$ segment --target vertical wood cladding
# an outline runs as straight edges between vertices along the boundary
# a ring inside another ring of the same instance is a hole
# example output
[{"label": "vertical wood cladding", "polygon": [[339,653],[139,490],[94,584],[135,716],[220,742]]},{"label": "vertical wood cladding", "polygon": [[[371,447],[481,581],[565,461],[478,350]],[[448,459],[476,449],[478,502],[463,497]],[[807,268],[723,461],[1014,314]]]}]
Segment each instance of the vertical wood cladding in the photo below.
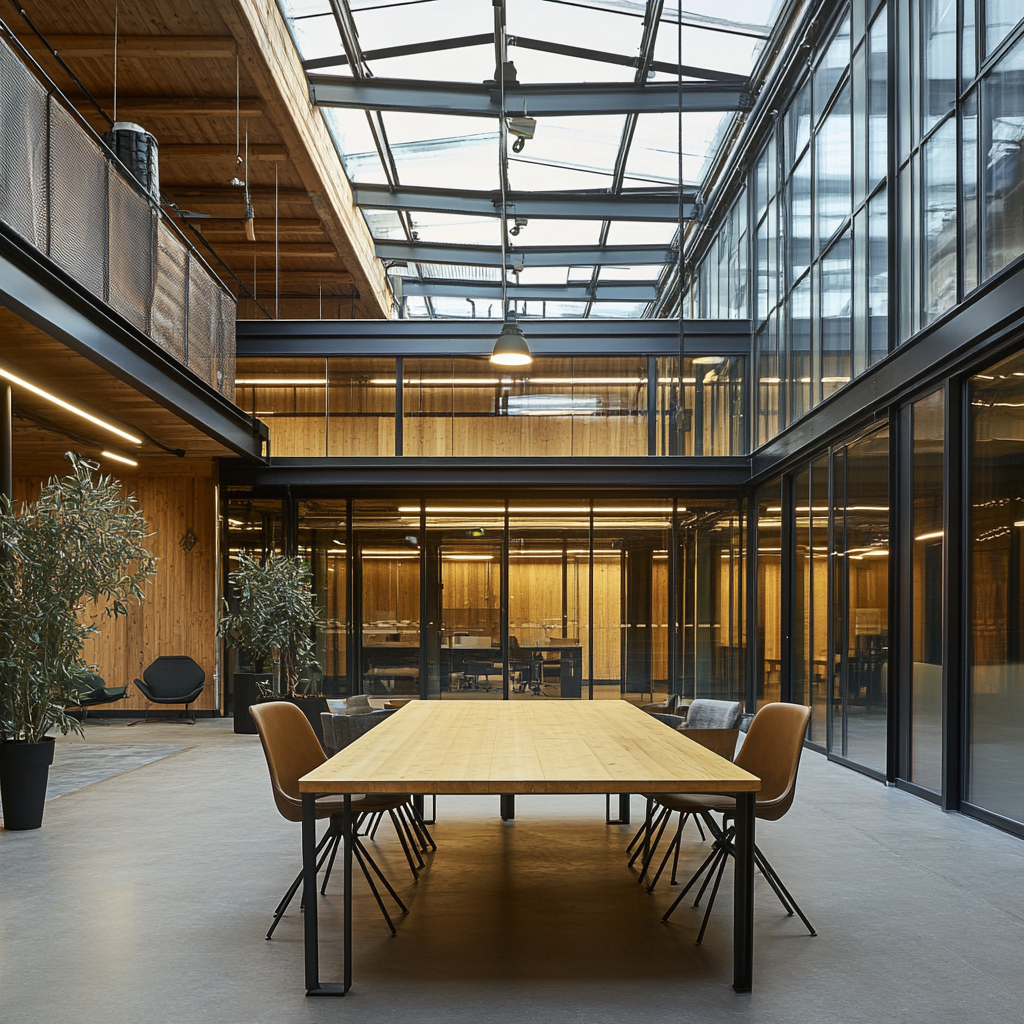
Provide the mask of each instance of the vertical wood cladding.
[{"label": "vertical wood cladding", "polygon": [[[215,709],[216,627],[217,610],[216,577],[216,481],[213,462],[196,463],[188,475],[133,477],[116,473],[134,494],[150,528],[149,550],[159,558],[156,575],[141,605],[130,605],[127,617],[111,620],[99,619],[101,634],[88,641],[83,654],[87,662],[95,665],[108,686],[122,686],[141,676],[142,670],[160,655],[189,655],[206,673],[206,688],[194,707],[201,710]],[[34,499],[46,477],[18,477],[15,481],[15,502]],[[132,685],[126,699],[111,707],[118,710],[155,708],[174,709],[176,705],[152,705]]]}]

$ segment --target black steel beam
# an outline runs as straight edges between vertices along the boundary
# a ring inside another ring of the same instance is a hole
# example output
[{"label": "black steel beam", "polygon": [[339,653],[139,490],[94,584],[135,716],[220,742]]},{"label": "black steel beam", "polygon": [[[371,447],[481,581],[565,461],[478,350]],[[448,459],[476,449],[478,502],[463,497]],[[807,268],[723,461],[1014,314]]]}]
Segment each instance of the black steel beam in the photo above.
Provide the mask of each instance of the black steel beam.
[{"label": "black steel beam", "polygon": [[[492,46],[494,40],[492,32],[474,35],[425,41],[364,51],[362,55],[365,62],[482,45]],[[509,37],[509,45],[523,48],[575,57],[618,66],[637,68],[641,58],[523,37]],[[747,81],[743,76],[717,70],[688,65],[654,61],[648,67],[677,77],[680,73],[686,78],[741,84]],[[302,61],[302,66],[307,72],[327,67],[343,66],[349,63],[345,53]]]},{"label": "black steel beam", "polygon": [[[531,300],[579,302],[600,301],[651,302],[655,300],[657,293],[656,283],[613,283],[593,285],[588,282],[576,284],[507,285],[507,299],[524,301]],[[437,278],[424,280],[403,278],[403,294],[407,296],[452,296],[485,299],[502,299],[501,281],[487,282]]]},{"label": "black steel beam", "polygon": [[749,476],[749,461],[745,458],[682,458],[618,459],[512,458],[474,459],[405,457],[357,459],[308,459],[271,458],[269,466],[249,466],[238,460],[221,460],[221,484],[226,487],[250,487],[263,494],[338,494],[428,491],[432,493],[455,492],[461,495],[486,492],[525,496],[531,493],[565,493],[569,489],[584,489],[593,494],[667,494],[686,493],[723,494],[744,486]]},{"label": "black steel beam", "polygon": [[[677,190],[637,189],[613,195],[606,191],[510,192],[507,197],[507,216],[543,219],[627,220],[677,223],[679,211]],[[353,194],[356,205],[366,208],[436,212],[477,216],[501,216],[502,201],[500,192],[436,189],[401,186],[394,189],[374,184],[353,183]],[[695,193],[684,193],[684,217],[689,219],[695,216]]]},{"label": "black steel beam", "polygon": [[266,427],[252,418],[204,382],[62,272],[48,258],[30,248],[3,226],[0,230],[0,303],[60,342],[236,453],[251,459],[262,458],[262,439],[267,436]]},{"label": "black steel beam", "polygon": [[[355,356],[489,356],[500,324],[484,318],[459,320],[346,320],[324,321],[302,320],[239,320],[236,331],[238,356],[263,358]],[[678,321],[666,319],[616,320],[565,319],[524,319],[520,321],[535,355],[623,355],[678,356]],[[687,322],[688,351],[694,354],[750,356],[750,321],[705,320]]]},{"label": "black steel beam", "polygon": [[[496,118],[501,114],[501,94],[495,82],[469,83],[383,78],[358,78],[311,73],[308,77],[311,103],[316,106]],[[505,114],[527,113],[531,117],[675,112],[680,108],[679,88],[676,83],[602,83],[505,85]],[[699,112],[749,109],[753,100],[742,83],[688,82],[683,84],[682,102],[684,111]]]},{"label": "black steel beam", "polygon": [[[541,246],[509,249],[505,266],[529,268],[573,266],[661,266],[675,259],[675,250],[669,245],[617,246]],[[431,264],[449,264],[500,268],[503,264],[500,246],[479,246],[385,240],[376,242],[376,254],[379,259]]]}]

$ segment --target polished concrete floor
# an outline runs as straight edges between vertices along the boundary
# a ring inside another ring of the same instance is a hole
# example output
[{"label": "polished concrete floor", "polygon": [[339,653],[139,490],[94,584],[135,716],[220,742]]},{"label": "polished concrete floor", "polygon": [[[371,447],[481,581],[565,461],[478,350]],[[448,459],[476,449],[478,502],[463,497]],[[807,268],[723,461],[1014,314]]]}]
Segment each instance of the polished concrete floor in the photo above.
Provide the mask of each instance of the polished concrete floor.
[{"label": "polished concrete floor", "polygon": [[[931,805],[806,754],[795,808],[784,821],[761,826],[758,838],[821,934],[809,938],[796,918],[786,918],[766,885],[757,885],[755,992],[741,997],[731,992],[731,885],[724,888],[703,947],[693,945],[700,912],[681,908],[668,926],[659,921],[674,892],[665,884],[650,896],[635,884],[621,853],[631,830],[603,824],[603,800],[591,797],[519,798],[515,823],[501,823],[496,798],[441,798],[434,832],[440,848],[415,885],[391,835],[378,834],[379,857],[411,909],[392,939],[361,883],[356,892],[355,986],[344,1000],[303,998],[301,916],[293,906],[272,942],[263,941],[271,910],[298,867],[298,828],[276,815],[257,737],[234,737],[229,722],[202,721],[196,726],[161,724],[130,730],[89,728],[86,743],[167,743],[191,748],[66,794],[50,803],[40,832],[0,834],[0,1021],[22,1024],[284,1024],[343,1020],[371,1024],[438,1022],[595,1022],[732,1021],[933,1024],[937,1022],[1024,1022],[1024,843],[964,817],[943,814]],[[336,977],[340,953],[336,925],[341,902],[339,877],[321,901],[323,978]],[[689,827],[683,862],[693,868],[705,850]]]}]

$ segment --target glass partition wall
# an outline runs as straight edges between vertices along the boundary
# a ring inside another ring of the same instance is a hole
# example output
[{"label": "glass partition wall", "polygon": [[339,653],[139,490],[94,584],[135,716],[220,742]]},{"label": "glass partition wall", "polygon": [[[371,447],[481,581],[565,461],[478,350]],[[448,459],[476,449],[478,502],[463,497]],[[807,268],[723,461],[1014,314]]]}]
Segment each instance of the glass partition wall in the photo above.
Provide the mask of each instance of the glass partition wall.
[{"label": "glass partition wall", "polygon": [[[303,499],[293,502],[294,548],[310,564],[315,597],[324,621],[315,638],[319,669],[310,674],[310,688],[330,697],[359,693],[440,699],[626,699],[638,704],[663,700],[669,693],[745,699],[745,513],[741,499],[477,499],[376,499]],[[242,540],[260,552],[268,542],[285,551],[288,501],[270,502],[277,514],[271,520],[252,502],[225,502],[233,551]]]}]

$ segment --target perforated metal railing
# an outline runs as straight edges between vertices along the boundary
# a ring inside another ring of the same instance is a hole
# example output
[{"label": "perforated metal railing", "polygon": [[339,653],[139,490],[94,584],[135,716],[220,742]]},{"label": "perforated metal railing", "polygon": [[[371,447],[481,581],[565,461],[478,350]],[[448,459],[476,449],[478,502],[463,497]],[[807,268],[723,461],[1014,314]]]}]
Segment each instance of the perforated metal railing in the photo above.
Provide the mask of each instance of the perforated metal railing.
[{"label": "perforated metal railing", "polygon": [[57,264],[62,270],[230,400],[234,401],[235,299],[160,210],[4,42],[0,40],[0,221]]}]

